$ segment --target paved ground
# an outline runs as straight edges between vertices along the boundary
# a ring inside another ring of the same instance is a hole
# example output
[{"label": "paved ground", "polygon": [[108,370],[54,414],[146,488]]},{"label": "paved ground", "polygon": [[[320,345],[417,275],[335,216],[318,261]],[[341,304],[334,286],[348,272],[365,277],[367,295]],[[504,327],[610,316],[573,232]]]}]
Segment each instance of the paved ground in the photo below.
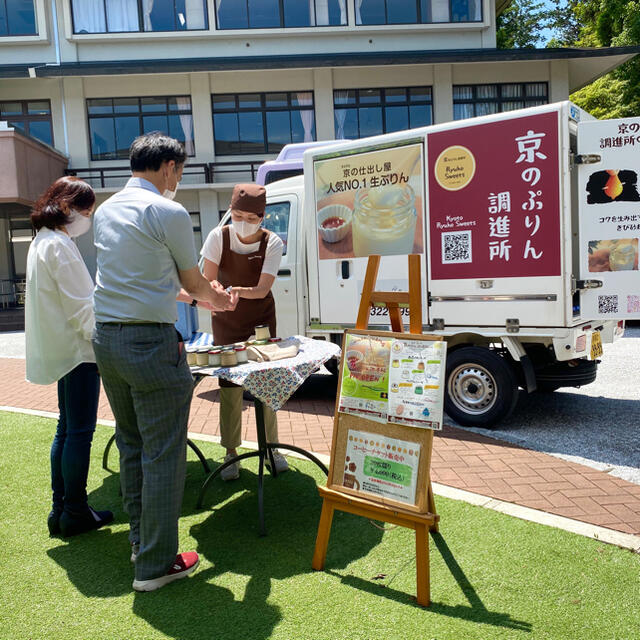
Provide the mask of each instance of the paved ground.
[{"label": "paved ground", "polygon": [[640,393],[637,386],[640,375],[640,325],[636,324],[625,330],[624,338],[606,345],[595,382],[580,388],[565,388],[553,393],[529,395],[521,391],[516,411],[495,430],[474,429],[475,432],[593,467],[640,485]]},{"label": "paved ground", "polygon": [[[434,482],[584,522],[640,536],[640,486],[587,466],[450,426],[445,426],[444,431],[436,433],[432,463],[432,478]],[[332,433],[335,392],[329,377],[316,376],[303,392],[295,395],[279,413],[279,439],[318,453],[329,454]],[[0,358],[0,406],[18,407],[53,412],[57,409],[56,388],[31,385],[24,381],[24,360],[15,358]],[[196,390],[192,407],[189,429],[193,432],[218,435],[218,387],[214,378],[201,383]],[[252,406],[246,403],[243,415],[244,429],[243,438],[248,441],[256,441]],[[103,393],[99,408],[99,419],[114,419]]]}]

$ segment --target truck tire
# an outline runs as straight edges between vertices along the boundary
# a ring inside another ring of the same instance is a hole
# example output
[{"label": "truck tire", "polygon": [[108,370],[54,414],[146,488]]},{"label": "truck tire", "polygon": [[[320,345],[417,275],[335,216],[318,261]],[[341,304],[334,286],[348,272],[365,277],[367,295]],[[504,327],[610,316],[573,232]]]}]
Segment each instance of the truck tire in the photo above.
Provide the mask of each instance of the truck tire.
[{"label": "truck tire", "polygon": [[465,346],[453,351],[447,356],[445,400],[445,412],[459,424],[467,426],[490,428],[510,414],[515,407],[518,397],[518,387],[515,373],[503,357],[487,348],[471,346]]}]

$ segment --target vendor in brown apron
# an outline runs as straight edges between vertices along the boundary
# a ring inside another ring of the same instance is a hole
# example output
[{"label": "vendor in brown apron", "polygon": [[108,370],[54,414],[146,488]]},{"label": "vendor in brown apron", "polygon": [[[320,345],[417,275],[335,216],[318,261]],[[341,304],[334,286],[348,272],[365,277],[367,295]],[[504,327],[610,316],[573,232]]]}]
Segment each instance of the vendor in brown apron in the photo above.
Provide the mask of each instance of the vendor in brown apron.
[{"label": "vendor in brown apron", "polygon": [[[203,245],[204,275],[209,281],[216,280],[225,287],[231,287],[240,296],[235,311],[212,313],[212,328],[215,345],[227,345],[249,339],[258,325],[268,325],[272,337],[276,336],[276,321],[275,304],[271,289],[277,273],[283,249],[282,240],[276,235],[261,227],[266,205],[266,193],[264,187],[254,184],[240,184],[235,186],[231,202],[231,224],[213,229]],[[243,395],[242,387],[219,378],[220,390],[220,423],[221,443],[226,449],[225,461],[236,455],[236,448],[241,444]],[[264,404],[264,417],[267,441],[275,443],[278,439],[276,413]],[[220,474],[223,480],[232,480],[239,477],[240,462],[225,468]],[[287,471],[288,467],[286,459],[274,449],[274,459],[277,472]]]}]

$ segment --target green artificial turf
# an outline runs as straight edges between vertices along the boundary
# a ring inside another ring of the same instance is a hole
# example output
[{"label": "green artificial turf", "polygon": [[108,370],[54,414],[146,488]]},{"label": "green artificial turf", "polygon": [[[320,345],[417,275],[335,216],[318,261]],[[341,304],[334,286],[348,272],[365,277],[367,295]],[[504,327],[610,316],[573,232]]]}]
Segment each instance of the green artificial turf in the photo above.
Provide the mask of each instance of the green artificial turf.
[{"label": "green artificial turf", "polygon": [[[108,528],[66,540],[48,537],[46,519],[49,509],[49,448],[55,425],[53,420],[0,412],[0,639],[107,640],[173,638],[183,640],[228,639],[257,640],[269,638],[335,640],[551,638],[561,640],[633,640],[640,637],[640,556],[598,542],[451,500],[436,498],[442,532],[431,537],[431,606],[426,609],[415,604],[415,554],[413,532],[399,528],[383,531],[358,516],[335,513],[325,572],[313,572],[311,562],[321,504],[315,485],[324,478],[315,465],[290,458],[292,470],[276,479],[265,479],[265,505],[268,535],[260,539],[257,529],[257,463],[246,462],[239,481],[225,485],[218,478],[209,488],[202,511],[194,506],[205,473],[191,450],[180,529],[180,549],[198,551],[202,561],[196,574],[153,593],[136,594],[132,590],[133,568],[130,562],[126,520],[118,494],[118,475],[101,469],[101,456],[112,429],[99,426],[95,435],[89,485],[91,505],[114,510],[116,522]],[[217,461],[223,456],[220,447],[201,442],[206,456]],[[111,451],[111,466],[117,468],[117,451]]]}]

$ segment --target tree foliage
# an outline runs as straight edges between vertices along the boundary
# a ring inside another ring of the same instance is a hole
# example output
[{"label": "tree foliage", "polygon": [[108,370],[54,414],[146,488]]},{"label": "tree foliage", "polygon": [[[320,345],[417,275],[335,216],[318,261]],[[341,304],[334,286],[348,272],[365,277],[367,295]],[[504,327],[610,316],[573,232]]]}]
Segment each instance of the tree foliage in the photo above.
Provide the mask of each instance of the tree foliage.
[{"label": "tree foliage", "polygon": [[[547,46],[598,47],[632,46],[640,44],[640,0],[555,0],[555,6],[552,12],[551,25],[556,35]],[[572,100],[593,115],[602,118],[626,117],[640,115],[640,61],[635,58],[571,95]]]},{"label": "tree foliage", "polygon": [[[550,31],[553,35],[547,43],[546,47],[569,47],[590,48],[640,45],[640,0],[552,0],[551,7],[537,0],[515,0],[497,19],[497,48],[530,48],[540,44],[542,34]],[[636,57],[618,68],[571,95],[573,101],[593,115],[602,118],[630,117],[640,115],[640,58]]]},{"label": "tree foliage", "polygon": [[544,4],[536,0],[514,0],[497,18],[497,47],[501,49],[524,48],[535,48],[541,39],[541,34],[548,21],[549,11],[545,9]]}]

